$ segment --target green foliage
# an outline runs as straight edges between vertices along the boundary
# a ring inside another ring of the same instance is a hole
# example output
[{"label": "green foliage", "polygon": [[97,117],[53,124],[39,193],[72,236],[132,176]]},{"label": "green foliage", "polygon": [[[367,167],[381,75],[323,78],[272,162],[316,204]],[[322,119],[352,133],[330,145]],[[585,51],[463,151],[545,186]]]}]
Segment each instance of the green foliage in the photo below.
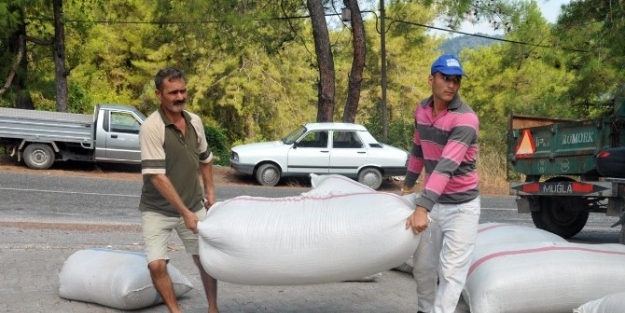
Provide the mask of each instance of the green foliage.
[{"label": "green foliage", "polygon": [[[299,125],[316,120],[318,74],[310,19],[294,17],[307,15],[305,2],[297,0],[271,1],[151,1],[128,0],[112,1],[64,1],[70,112],[90,113],[95,103],[116,103],[133,105],[146,114],[158,108],[153,81],[156,72],[167,65],[182,68],[186,74],[189,98],[188,108],[203,117],[209,142],[216,156],[216,164],[227,164],[230,144],[279,139]],[[510,113],[566,118],[587,118],[605,114],[607,108],[600,105],[613,96],[625,94],[625,39],[621,35],[625,27],[625,14],[620,6],[608,7],[609,1],[572,1],[556,26],[548,24],[538,11],[535,1],[420,0],[387,2],[386,56],[387,74],[387,139],[382,138],[381,97],[381,46],[378,22],[374,14],[364,13],[367,56],[356,122],[365,125],[377,139],[407,150],[412,149],[413,112],[418,102],[432,93],[427,81],[431,62],[445,49],[443,36],[433,35],[417,24],[433,24],[435,19],[444,18],[452,27],[470,15],[473,21],[490,19],[490,24],[505,30],[504,38],[528,44],[496,43],[475,48],[476,38],[460,55],[469,77],[464,80],[460,93],[481,118],[480,143],[482,151],[505,153],[507,123]],[[20,24],[23,11],[27,35],[48,41],[53,34],[51,2],[40,0],[17,0],[0,3],[0,79],[2,86],[15,56],[8,49],[9,38]],[[31,43],[27,44],[28,58],[27,89],[39,110],[55,110],[55,76],[50,47]],[[350,23],[343,24],[335,17],[328,17],[336,72],[335,121],[342,116],[352,59]],[[8,91],[0,96],[0,106],[11,106],[16,96]],[[326,0],[327,11],[333,14],[334,7]],[[377,1],[367,1],[368,7],[375,7]],[[446,43],[464,40],[458,37]]]},{"label": "green foliage", "polygon": [[610,98],[622,94],[622,87],[625,80],[625,69],[622,65],[625,61],[625,38],[621,35],[625,29],[625,8],[621,5],[614,5],[612,1],[603,0],[599,1],[581,0],[583,1],[573,1],[564,8],[553,31],[554,37],[558,38],[558,44],[564,47],[573,48],[578,51],[567,51],[563,59],[563,63],[575,76],[571,86],[570,99],[577,113],[586,116],[596,116],[602,114],[595,109]]},{"label": "green foliage", "polygon": [[375,138],[379,141],[408,151],[412,151],[414,128],[414,120],[401,119],[390,121],[387,127],[387,140],[383,141],[383,129],[382,120],[379,113],[375,113],[363,124],[373,136]]},{"label": "green foliage", "polygon": [[228,140],[224,134],[222,129],[209,125],[205,124],[204,127],[206,139],[211,150],[214,156],[213,163],[217,165],[228,165],[229,161],[230,145],[228,144]]},{"label": "green foliage", "polygon": [[91,114],[93,111],[94,104],[88,93],[86,91],[81,85],[76,85],[72,83],[69,87],[69,99],[68,112],[73,113]]}]

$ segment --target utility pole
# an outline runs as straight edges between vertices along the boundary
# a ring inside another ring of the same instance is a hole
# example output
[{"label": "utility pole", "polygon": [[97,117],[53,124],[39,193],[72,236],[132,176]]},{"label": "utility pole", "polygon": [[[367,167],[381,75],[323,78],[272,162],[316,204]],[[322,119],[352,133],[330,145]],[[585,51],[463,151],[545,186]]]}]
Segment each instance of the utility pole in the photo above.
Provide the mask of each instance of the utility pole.
[{"label": "utility pole", "polygon": [[382,119],[383,129],[383,137],[384,143],[388,143],[388,133],[387,102],[386,104],[387,98],[386,92],[387,86],[387,80],[386,73],[387,75],[386,62],[385,33],[385,7],[384,0],[380,0],[380,15],[381,37],[381,100],[380,107]]}]

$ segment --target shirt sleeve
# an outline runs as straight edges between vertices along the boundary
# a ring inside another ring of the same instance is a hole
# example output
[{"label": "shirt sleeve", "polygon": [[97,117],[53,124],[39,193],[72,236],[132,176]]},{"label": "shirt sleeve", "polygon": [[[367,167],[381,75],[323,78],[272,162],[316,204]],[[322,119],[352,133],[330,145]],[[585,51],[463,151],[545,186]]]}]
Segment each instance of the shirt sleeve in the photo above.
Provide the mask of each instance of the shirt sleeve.
[{"label": "shirt sleeve", "polygon": [[421,147],[420,138],[415,125],[415,129],[413,139],[413,146],[410,153],[408,162],[407,171],[405,177],[404,186],[413,188],[416,182],[419,177],[424,165],[423,158],[423,153]]},{"label": "shirt sleeve", "polygon": [[165,152],[163,147],[164,141],[164,127],[159,127],[158,123],[153,123],[154,119],[147,119],[140,128],[139,137],[141,152],[141,162],[142,174],[165,174],[166,172]]}]

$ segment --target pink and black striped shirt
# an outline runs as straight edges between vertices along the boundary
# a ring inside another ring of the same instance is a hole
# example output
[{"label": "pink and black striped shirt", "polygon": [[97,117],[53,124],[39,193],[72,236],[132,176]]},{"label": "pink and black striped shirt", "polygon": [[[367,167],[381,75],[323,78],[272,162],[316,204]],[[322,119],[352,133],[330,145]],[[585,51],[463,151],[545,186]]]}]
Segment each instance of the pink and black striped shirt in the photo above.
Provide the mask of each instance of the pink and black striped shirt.
[{"label": "pink and black striped shirt", "polygon": [[476,166],[478,150],[478,141],[479,119],[474,111],[457,95],[449,104],[447,110],[440,113],[437,117],[433,119],[432,97],[425,99],[419,103],[415,112],[415,128],[413,146],[410,156],[404,186],[413,187],[421,172],[425,167],[424,189],[416,204],[425,208],[430,211],[435,203],[452,204],[463,203],[475,199],[479,194],[479,179]]}]

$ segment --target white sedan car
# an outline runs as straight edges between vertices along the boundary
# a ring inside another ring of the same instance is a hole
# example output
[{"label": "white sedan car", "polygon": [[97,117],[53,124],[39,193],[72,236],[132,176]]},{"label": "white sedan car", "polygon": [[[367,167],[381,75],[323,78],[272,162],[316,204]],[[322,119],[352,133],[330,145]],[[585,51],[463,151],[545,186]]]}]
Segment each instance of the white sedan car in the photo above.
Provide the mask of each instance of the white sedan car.
[{"label": "white sedan car", "polygon": [[282,177],[307,176],[312,173],[319,174],[340,174],[354,179],[374,189],[378,189],[382,183],[384,177],[402,175],[406,173],[408,157],[408,152],[398,148],[378,142],[367,130],[364,126],[350,123],[309,123],[298,128],[280,141],[264,142],[241,145],[233,147],[230,160],[231,167],[241,173],[253,175],[261,185],[274,186],[279,182]]}]

